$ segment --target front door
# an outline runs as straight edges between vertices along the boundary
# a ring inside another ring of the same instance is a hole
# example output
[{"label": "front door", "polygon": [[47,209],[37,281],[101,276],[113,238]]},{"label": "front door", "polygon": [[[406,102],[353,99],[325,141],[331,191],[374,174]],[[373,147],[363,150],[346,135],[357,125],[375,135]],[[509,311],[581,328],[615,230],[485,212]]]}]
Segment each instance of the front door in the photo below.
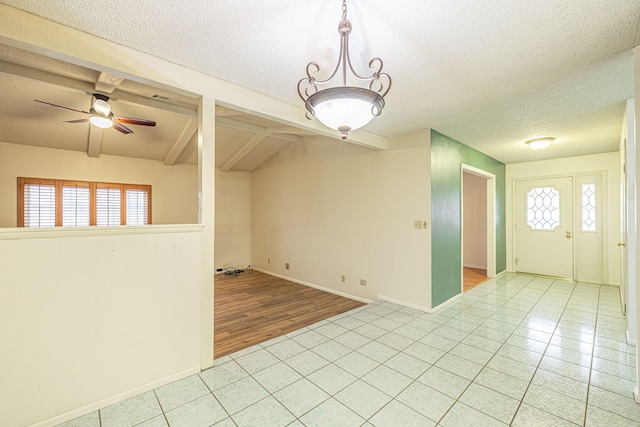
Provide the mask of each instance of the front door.
[{"label": "front door", "polygon": [[575,177],[575,185],[574,196],[575,204],[574,231],[575,265],[575,280],[584,282],[603,283],[603,238],[605,230],[605,225],[603,219],[603,190],[602,175],[583,175]]},{"label": "front door", "polygon": [[573,279],[573,181],[572,177],[552,178],[516,181],[516,271],[521,272]]}]

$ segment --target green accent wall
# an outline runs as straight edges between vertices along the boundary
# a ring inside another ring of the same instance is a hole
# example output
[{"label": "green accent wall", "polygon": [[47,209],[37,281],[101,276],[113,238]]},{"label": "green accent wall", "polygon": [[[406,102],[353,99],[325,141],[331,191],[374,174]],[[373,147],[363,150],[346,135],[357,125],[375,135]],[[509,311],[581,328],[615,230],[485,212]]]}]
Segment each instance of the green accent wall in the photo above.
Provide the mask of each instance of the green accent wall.
[{"label": "green accent wall", "polygon": [[462,194],[461,171],[463,163],[496,175],[496,273],[506,270],[506,229],[505,225],[506,215],[505,199],[506,195],[505,164],[432,129],[431,134],[431,208],[432,238],[432,308],[461,293],[461,270]]}]

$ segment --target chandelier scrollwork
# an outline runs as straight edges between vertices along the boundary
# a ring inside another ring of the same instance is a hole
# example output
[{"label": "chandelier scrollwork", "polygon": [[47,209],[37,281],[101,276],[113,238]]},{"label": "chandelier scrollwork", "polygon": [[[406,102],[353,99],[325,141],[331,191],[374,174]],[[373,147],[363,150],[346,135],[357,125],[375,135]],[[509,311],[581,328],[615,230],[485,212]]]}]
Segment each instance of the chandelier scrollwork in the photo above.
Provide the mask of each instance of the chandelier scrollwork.
[{"label": "chandelier scrollwork", "polygon": [[[383,71],[383,62],[379,57],[372,58],[368,65],[372,72],[371,76],[363,76],[356,72],[352,64],[349,53],[349,36],[352,30],[352,24],[347,18],[347,11],[346,0],[343,0],[342,12],[342,19],[337,27],[341,38],[338,61],[330,76],[322,81],[315,76],[321,70],[317,62],[310,62],[305,69],[307,77],[300,80],[297,86],[298,94],[303,101],[307,110],[306,117],[310,120],[316,117],[325,125],[341,132],[342,139],[346,139],[349,131],[360,128],[368,123],[371,119],[380,115],[385,105],[384,98],[388,93],[392,83],[391,77]],[[347,69],[358,80],[369,83],[368,88],[347,85]],[[319,86],[325,85],[332,81],[341,69],[342,86],[329,87],[325,89],[319,89]]]}]

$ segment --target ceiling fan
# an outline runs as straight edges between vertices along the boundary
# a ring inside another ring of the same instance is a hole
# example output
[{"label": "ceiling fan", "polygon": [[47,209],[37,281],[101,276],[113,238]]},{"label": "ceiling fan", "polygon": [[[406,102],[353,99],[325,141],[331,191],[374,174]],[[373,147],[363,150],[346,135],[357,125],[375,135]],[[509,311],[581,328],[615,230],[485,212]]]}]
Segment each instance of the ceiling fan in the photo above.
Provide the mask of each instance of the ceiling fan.
[{"label": "ceiling fan", "polygon": [[90,115],[92,117],[68,121],[65,121],[69,123],[78,123],[89,122],[94,125],[101,128],[107,128],[112,127],[126,135],[134,132],[122,123],[147,126],[156,126],[156,122],[144,119],[115,116],[111,110],[111,107],[108,101],[109,97],[102,94],[94,93],[95,102],[89,112],[62,106],[39,100],[33,101],[54,107]]}]

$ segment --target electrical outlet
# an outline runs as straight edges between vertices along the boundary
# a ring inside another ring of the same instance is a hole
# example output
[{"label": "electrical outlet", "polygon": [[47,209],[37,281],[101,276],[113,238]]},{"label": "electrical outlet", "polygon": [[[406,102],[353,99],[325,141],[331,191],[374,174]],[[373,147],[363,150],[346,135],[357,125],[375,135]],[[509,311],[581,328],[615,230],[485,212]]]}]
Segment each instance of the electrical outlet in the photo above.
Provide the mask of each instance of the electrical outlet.
[{"label": "electrical outlet", "polygon": [[344,283],[346,282],[346,277],[345,275],[341,275],[341,282]]},{"label": "electrical outlet", "polygon": [[365,279],[360,279],[360,285],[365,286],[366,286],[367,282]]},{"label": "electrical outlet", "polygon": [[414,229],[422,229],[423,227],[423,221],[421,220],[414,220]]},{"label": "electrical outlet", "polygon": [[285,268],[288,270],[290,270],[290,263],[287,262],[285,265]]},{"label": "electrical outlet", "polygon": [[270,264],[271,262],[270,258],[268,258],[267,263]]}]

